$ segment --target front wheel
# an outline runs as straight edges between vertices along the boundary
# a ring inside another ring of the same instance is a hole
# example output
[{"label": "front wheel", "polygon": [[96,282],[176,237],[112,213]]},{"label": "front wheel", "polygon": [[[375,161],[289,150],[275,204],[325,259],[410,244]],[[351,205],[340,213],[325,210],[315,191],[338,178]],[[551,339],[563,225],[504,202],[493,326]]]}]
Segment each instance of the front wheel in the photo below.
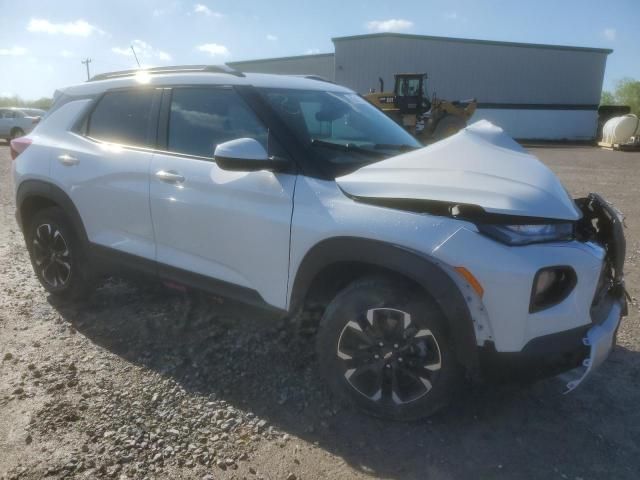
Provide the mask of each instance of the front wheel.
[{"label": "front wheel", "polygon": [[93,283],[93,277],[89,263],[86,258],[84,246],[63,211],[58,207],[45,208],[37,213],[29,224],[26,235],[27,245],[33,268],[42,286],[51,294],[63,299],[74,300],[84,297],[89,293]]},{"label": "front wheel", "polygon": [[321,371],[334,393],[368,413],[376,416],[398,420],[413,420],[431,415],[448,403],[462,382],[462,370],[456,361],[445,327],[445,318],[435,303],[425,292],[402,280],[383,277],[372,277],[356,281],[338,294],[325,311],[318,336],[317,348]]}]

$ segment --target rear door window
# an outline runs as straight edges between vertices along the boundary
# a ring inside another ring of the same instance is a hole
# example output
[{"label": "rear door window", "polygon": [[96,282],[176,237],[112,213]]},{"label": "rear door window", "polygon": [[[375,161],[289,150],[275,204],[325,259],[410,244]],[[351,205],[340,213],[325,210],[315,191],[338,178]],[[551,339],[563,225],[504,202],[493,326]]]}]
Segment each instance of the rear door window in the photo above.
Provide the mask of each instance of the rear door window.
[{"label": "rear door window", "polygon": [[168,136],[168,143],[167,147],[169,151],[201,157],[211,158],[217,145],[227,141],[242,138],[253,138],[260,142],[266,149],[267,145],[268,130],[244,101],[232,88],[192,88],[177,88],[173,90],[169,117]]},{"label": "rear door window", "polygon": [[141,90],[115,91],[106,93],[100,100],[88,119],[86,133],[89,137],[104,141],[126,145],[139,146],[154,146],[155,140],[151,126],[152,118],[152,103],[154,90]]}]

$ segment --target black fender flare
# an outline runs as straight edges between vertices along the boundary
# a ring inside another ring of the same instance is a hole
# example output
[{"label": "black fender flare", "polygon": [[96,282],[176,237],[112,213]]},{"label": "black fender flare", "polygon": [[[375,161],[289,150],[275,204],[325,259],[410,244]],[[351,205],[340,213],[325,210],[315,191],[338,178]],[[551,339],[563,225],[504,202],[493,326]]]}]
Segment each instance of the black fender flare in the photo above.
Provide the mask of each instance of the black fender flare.
[{"label": "black fender flare", "polygon": [[297,270],[290,297],[290,312],[300,308],[315,277],[325,268],[332,264],[344,262],[357,262],[392,271],[407,277],[423,287],[435,300],[447,318],[449,330],[453,340],[457,358],[473,375],[478,369],[478,350],[473,322],[465,297],[455,283],[437,260],[420,252],[397,245],[381,241],[354,237],[334,237],[320,242],[308,251]]},{"label": "black fender flare", "polygon": [[85,243],[88,242],[88,237],[80,215],[75,205],[69,196],[59,187],[49,182],[38,180],[26,180],[20,184],[16,196],[16,217],[23,232],[25,232],[23,205],[31,198],[36,197],[44,198],[56,204],[65,211],[79,236]]}]

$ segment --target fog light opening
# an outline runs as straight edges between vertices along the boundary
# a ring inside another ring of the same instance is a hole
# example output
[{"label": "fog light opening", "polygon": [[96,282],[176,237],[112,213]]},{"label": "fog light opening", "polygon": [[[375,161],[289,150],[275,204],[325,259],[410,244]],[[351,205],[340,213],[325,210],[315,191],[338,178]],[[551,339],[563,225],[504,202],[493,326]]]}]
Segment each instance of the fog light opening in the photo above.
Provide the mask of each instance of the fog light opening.
[{"label": "fog light opening", "polygon": [[529,311],[532,313],[546,309],[556,305],[566,299],[576,285],[577,281],[576,273],[571,267],[565,266],[555,266],[541,269],[536,274],[534,278],[531,295],[530,307]]}]

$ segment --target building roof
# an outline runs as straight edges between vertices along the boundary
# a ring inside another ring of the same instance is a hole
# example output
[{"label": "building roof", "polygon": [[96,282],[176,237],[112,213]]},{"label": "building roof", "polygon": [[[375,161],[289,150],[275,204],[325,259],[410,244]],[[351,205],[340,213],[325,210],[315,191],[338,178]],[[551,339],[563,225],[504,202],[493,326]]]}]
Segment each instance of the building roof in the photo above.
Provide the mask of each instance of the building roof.
[{"label": "building roof", "polygon": [[487,45],[527,48],[591,52],[607,54],[613,53],[612,49],[559,45],[545,44],[525,43],[501,41],[472,39],[449,37],[422,35],[395,33],[377,33],[338,37],[332,38],[333,43],[337,42],[353,40],[361,40],[370,38],[391,37],[420,40],[430,40]]},{"label": "building roof", "polygon": [[265,58],[244,60],[228,62],[225,64],[231,66],[247,63],[278,61],[296,60],[303,59],[311,58],[334,57],[335,53],[320,53],[318,54],[310,54],[290,56],[280,57]]}]

